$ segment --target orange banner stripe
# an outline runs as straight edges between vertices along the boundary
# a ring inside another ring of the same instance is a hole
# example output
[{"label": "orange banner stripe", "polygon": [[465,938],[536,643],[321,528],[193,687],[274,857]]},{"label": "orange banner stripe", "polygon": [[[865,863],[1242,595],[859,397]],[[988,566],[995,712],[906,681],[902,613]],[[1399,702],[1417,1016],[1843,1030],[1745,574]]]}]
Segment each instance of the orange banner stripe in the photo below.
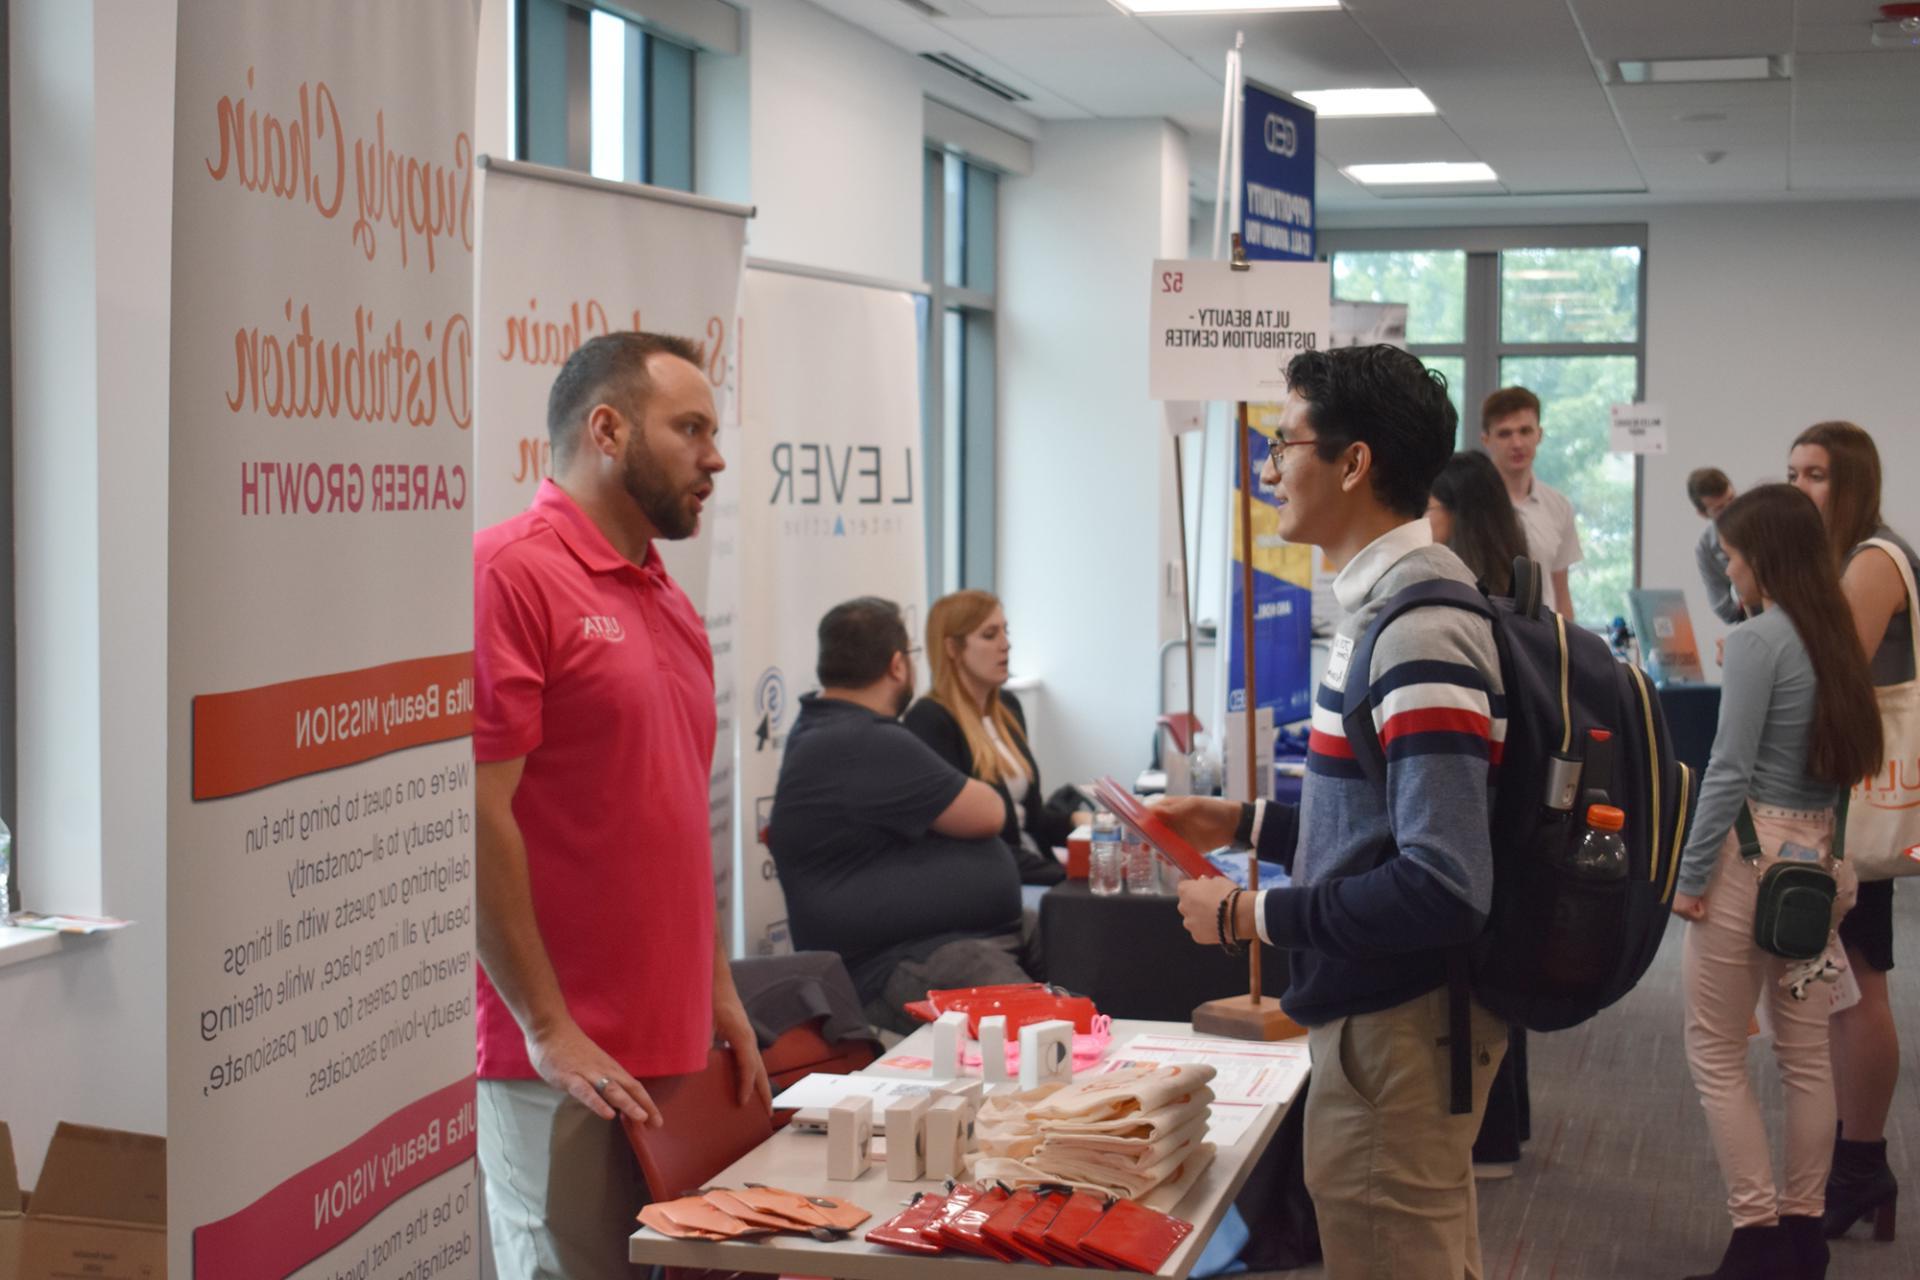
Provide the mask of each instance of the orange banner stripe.
[{"label": "orange banner stripe", "polygon": [[247,690],[196,696],[192,702],[193,765],[192,792],[195,801],[226,797],[356,763],[415,746],[470,736],[473,722],[472,655],[469,651],[284,682]]}]

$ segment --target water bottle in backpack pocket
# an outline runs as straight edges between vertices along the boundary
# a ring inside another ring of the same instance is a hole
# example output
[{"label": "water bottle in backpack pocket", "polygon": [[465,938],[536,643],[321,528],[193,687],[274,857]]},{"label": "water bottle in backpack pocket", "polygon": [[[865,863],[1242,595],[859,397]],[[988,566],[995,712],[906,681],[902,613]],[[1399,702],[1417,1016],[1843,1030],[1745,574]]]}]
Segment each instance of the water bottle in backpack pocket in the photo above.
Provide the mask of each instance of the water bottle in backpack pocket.
[{"label": "water bottle in backpack pocket", "polygon": [[1575,995],[1601,988],[1614,974],[1626,927],[1627,852],[1621,834],[1626,817],[1620,808],[1599,803],[1588,805],[1584,824],[1567,824],[1570,838],[1564,839],[1548,879],[1550,891],[1540,964],[1543,988],[1552,993]]}]

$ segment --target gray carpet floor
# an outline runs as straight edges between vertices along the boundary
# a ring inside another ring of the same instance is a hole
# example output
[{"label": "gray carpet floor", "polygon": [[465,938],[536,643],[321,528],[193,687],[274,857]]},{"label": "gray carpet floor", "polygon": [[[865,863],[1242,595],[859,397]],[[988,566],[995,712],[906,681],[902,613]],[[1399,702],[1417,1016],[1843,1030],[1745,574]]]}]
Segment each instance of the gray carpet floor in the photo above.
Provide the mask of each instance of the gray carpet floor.
[{"label": "gray carpet floor", "polygon": [[[1723,1188],[1684,1056],[1681,1033],[1680,928],[1676,921],[1643,984],[1619,1005],[1578,1029],[1529,1038],[1533,1134],[1511,1180],[1478,1183],[1485,1280],[1659,1280],[1712,1271],[1729,1233]],[[1830,1280],[1912,1280],[1920,1277],[1920,971],[1900,967],[1891,985],[1902,1037],[1902,1082],[1888,1127],[1890,1160],[1906,1191],[1896,1242],[1876,1245],[1863,1224],[1833,1246]],[[1920,881],[1907,881],[1896,896],[1897,961],[1914,967],[1912,939],[1920,935]],[[1750,1061],[1779,1155],[1780,1088],[1768,1045],[1757,1042]],[[1273,1274],[1299,1280],[1325,1275],[1317,1267]]]}]

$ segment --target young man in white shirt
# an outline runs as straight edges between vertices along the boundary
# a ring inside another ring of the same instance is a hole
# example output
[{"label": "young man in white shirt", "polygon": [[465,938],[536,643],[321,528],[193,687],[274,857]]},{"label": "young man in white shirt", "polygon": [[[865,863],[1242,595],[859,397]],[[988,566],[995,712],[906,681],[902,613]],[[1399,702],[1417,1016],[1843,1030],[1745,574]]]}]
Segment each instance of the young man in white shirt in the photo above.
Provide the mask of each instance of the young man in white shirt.
[{"label": "young man in white shirt", "polygon": [[1548,604],[1571,622],[1574,616],[1569,584],[1569,569],[1584,558],[1571,504],[1565,496],[1535,477],[1532,466],[1542,437],[1540,400],[1526,387],[1513,386],[1493,392],[1483,403],[1482,445],[1501,473],[1527,539],[1530,556],[1540,565],[1548,579]]}]

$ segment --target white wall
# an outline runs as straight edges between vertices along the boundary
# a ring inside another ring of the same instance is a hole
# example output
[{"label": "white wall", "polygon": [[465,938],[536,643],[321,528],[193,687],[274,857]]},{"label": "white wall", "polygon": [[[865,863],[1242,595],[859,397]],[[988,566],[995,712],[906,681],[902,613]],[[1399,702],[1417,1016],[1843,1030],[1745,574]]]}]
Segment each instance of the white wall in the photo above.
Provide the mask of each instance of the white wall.
[{"label": "white wall", "polygon": [[1143,359],[1151,261],[1184,254],[1187,232],[1185,143],[1173,127],[1159,120],[1049,123],[1036,142],[1034,175],[1002,183],[999,344],[999,586],[1016,639],[1018,669],[1043,676],[1035,741],[1043,773],[1057,784],[1111,773],[1125,780],[1145,764],[1153,730],[1158,645],[1178,632],[1178,582],[1169,593],[1167,564],[1178,564],[1171,453],[1159,404],[1148,399]]},{"label": "white wall", "polygon": [[29,906],[122,916],[140,922],[124,933],[0,971],[0,1081],[24,1181],[34,1181],[55,1122],[63,1119],[155,1132],[164,1129],[165,686],[166,521],[174,4],[135,0],[13,0],[10,39],[11,138],[13,147],[15,431],[21,853]]},{"label": "white wall", "polygon": [[804,3],[753,3],[747,19],[751,98],[753,200],[759,211],[749,227],[749,249],[756,256],[907,281],[922,278],[921,157],[924,146],[920,84],[907,54]]},{"label": "white wall", "polygon": [[1817,420],[1847,418],[1872,432],[1884,460],[1884,513],[1897,530],[1920,537],[1920,384],[1915,381],[1916,333],[1920,331],[1919,201],[1806,201],[1728,205],[1637,206],[1626,204],[1442,219],[1417,213],[1329,216],[1323,230],[1360,227],[1644,222],[1648,229],[1647,399],[1668,406],[1671,452],[1645,462],[1641,570],[1643,586],[1684,588],[1708,666],[1723,626],[1712,613],[1693,565],[1692,546],[1702,526],[1683,493],[1687,471],[1706,464],[1722,467],[1739,487],[1782,478],[1791,437]]}]

